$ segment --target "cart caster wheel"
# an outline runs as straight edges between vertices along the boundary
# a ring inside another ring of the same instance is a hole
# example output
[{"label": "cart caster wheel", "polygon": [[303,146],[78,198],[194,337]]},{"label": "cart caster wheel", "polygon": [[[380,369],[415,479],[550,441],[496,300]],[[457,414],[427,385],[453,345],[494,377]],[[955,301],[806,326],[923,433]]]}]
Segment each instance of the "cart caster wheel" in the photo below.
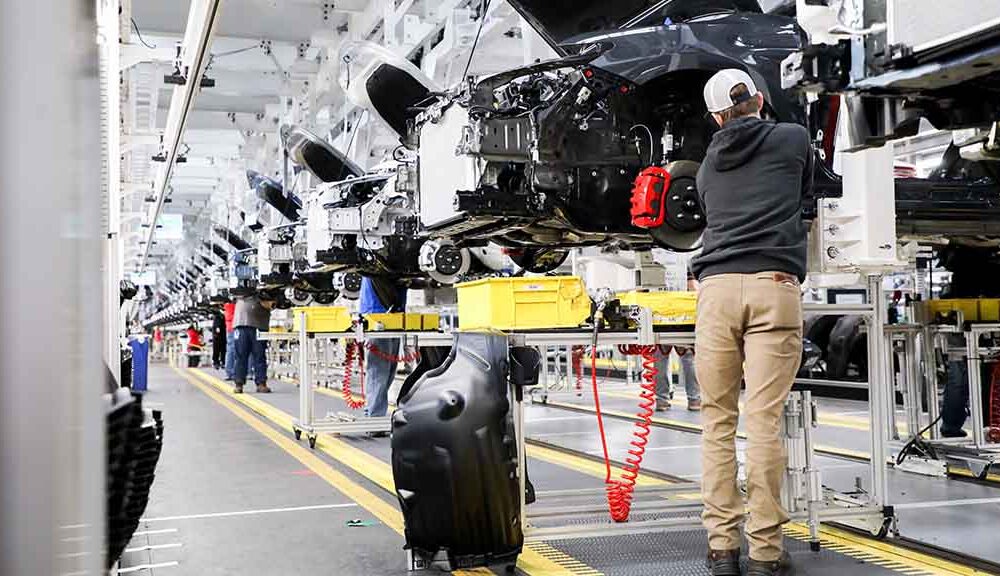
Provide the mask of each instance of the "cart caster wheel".
[{"label": "cart caster wheel", "polygon": [[301,430],[297,429],[293,429],[294,436],[297,441],[301,440],[302,432]]},{"label": "cart caster wheel", "polygon": [[311,449],[315,449],[317,438],[316,436],[310,436],[308,439],[309,446]]},{"label": "cart caster wheel", "polygon": [[893,524],[893,518],[886,518],[877,533],[874,535],[876,539],[881,540],[885,539],[888,535],[891,528]]},{"label": "cart caster wheel", "polygon": [[812,552],[819,552],[821,549],[821,543],[818,541],[810,541],[809,545]]}]

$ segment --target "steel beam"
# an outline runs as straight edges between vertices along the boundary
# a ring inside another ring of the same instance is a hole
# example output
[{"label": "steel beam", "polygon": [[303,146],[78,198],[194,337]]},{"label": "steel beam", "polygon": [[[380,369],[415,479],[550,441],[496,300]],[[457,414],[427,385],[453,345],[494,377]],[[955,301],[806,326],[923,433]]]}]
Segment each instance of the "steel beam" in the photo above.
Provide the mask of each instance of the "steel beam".
[{"label": "steel beam", "polygon": [[[181,47],[181,72],[187,75],[185,85],[174,87],[164,133],[164,153],[167,160],[159,167],[154,183],[154,193],[157,199],[150,211],[148,224],[155,224],[160,216],[186,123],[207,64],[213,35],[220,13],[221,0],[193,0],[190,6],[185,34]],[[146,241],[139,267],[140,272],[145,270],[151,246],[155,236],[156,226],[151,225],[146,236]]]}]

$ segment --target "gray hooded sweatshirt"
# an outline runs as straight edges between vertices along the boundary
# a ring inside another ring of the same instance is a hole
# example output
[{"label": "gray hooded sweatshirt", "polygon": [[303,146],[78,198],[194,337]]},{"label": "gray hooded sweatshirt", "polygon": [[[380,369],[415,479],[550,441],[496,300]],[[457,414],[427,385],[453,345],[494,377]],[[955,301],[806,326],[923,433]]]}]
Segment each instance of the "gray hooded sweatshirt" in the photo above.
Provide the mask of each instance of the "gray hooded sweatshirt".
[{"label": "gray hooded sweatshirt", "polygon": [[714,135],[697,175],[697,185],[705,210],[707,225],[704,233],[702,253],[691,261],[692,270],[699,280],[718,274],[729,273],[786,272],[804,280],[806,269],[808,223],[803,220],[803,205],[812,195],[813,154],[807,130],[799,124],[779,123],[748,117],[730,121]]}]

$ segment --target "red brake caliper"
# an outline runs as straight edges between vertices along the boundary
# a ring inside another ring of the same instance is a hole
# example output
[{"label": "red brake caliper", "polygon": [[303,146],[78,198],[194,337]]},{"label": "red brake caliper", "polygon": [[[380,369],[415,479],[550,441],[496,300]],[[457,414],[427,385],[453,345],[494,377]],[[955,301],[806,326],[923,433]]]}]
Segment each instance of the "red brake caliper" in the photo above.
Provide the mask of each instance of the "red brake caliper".
[{"label": "red brake caliper", "polygon": [[645,169],[637,176],[632,190],[630,214],[633,226],[646,229],[655,228],[663,224],[666,216],[665,201],[665,195],[670,185],[671,174],[664,168],[653,166]]}]

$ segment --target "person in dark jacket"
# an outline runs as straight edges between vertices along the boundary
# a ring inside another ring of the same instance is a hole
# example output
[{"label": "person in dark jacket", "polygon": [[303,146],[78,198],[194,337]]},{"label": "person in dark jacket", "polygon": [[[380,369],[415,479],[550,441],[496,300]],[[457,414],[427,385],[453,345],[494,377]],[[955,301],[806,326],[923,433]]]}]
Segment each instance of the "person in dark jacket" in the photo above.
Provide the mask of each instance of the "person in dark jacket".
[{"label": "person in dark jacket", "polygon": [[704,89],[705,103],[720,129],[714,134],[697,176],[697,186],[705,208],[706,222],[702,253],[691,262],[700,284],[696,324],[696,370],[702,393],[704,522],[709,538],[709,566],[715,576],[740,576],[740,533],[746,510],[737,482],[736,433],[741,382],[746,382],[747,482],[749,516],[745,528],[749,549],[747,576],[785,575],[793,570],[783,544],[781,526],[789,519],[779,500],[787,460],[779,433],[783,407],[801,360],[802,314],[800,282],[805,279],[808,223],[803,220],[803,206],[811,195],[813,154],[808,133],[803,126],[765,121],[760,116],[765,100],[746,71],[728,68],[711,77]]},{"label": "person in dark jacket", "polygon": [[225,365],[226,359],[227,334],[225,318],[223,314],[217,310],[213,315],[212,339],[213,361],[213,368],[217,370],[221,369]]},{"label": "person in dark jacket", "polygon": [[261,301],[257,295],[237,297],[233,321],[234,327],[233,337],[235,342],[234,377],[234,393],[243,393],[248,373],[252,365],[257,393],[270,393],[271,389],[267,385],[266,341],[258,339],[258,332],[268,332],[270,323],[271,303]]}]

